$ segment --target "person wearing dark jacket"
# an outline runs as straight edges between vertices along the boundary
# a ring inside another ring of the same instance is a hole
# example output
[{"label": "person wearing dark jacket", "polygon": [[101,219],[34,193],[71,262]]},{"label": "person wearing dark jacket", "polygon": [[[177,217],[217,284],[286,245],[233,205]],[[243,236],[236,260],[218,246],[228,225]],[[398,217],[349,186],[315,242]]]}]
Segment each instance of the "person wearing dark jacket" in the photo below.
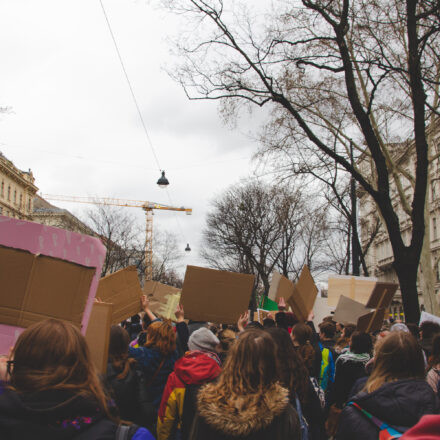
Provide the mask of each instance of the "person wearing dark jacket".
[{"label": "person wearing dark jacket", "polygon": [[[33,324],[19,336],[8,362],[9,372],[7,386],[0,384],[0,439],[5,440],[114,440],[120,428],[119,421],[103,388],[94,367],[85,338],[75,326],[67,322],[51,319]],[[134,440],[155,440],[147,429],[132,425],[129,429],[128,438]]]},{"label": "person wearing dark jacket", "polygon": [[371,356],[372,346],[371,335],[361,332],[355,332],[351,335],[349,350],[338,357],[335,366],[335,379],[332,393],[329,404],[334,404],[341,409],[348,399],[350,392],[357,380],[367,375],[365,367]]},{"label": "person wearing dark jacket", "polygon": [[[280,383],[289,390],[290,404],[298,410],[297,405],[301,405],[301,411],[308,425],[308,440],[323,440],[328,438],[325,433],[324,418],[324,414],[319,399],[311,382],[307,368],[302,358],[295,349],[292,341],[287,331],[281,328],[271,328],[266,330],[272,337],[277,347],[277,358]],[[295,401],[297,397],[299,402]]]},{"label": "person wearing dark jacket", "polygon": [[404,432],[416,424],[424,414],[437,414],[439,410],[438,398],[425,380],[425,371],[422,351],[414,337],[408,332],[392,332],[378,344],[376,351],[374,368],[363,389],[350,400],[343,410],[339,422],[339,428],[336,436],[336,440],[378,440],[380,430],[371,417],[374,417],[399,432]]},{"label": "person wearing dark jacket", "polygon": [[196,410],[195,403],[186,398],[187,387],[191,385],[200,387],[204,383],[214,380],[221,372],[221,362],[216,352],[219,348],[219,339],[207,328],[202,327],[191,334],[188,344],[191,351],[187,352],[184,357],[177,361],[173,372],[169,377],[163,395],[158,415],[157,432],[157,440],[187,439]]},{"label": "person wearing dark jacket", "polygon": [[[176,348],[176,333],[173,327],[169,321],[155,320],[147,327],[147,338],[144,346],[135,347],[129,346],[129,355],[137,361],[145,376],[150,382],[148,386],[150,395],[156,412],[158,411],[163,391],[169,375],[173,371],[175,362],[178,358],[178,352]],[[141,303],[145,313],[150,314],[153,319],[155,319],[149,308],[149,300],[144,294],[141,298]],[[157,415],[153,418],[157,419]]]},{"label": "person wearing dark jacket", "polygon": [[146,426],[148,415],[142,415],[139,399],[139,388],[141,384],[137,370],[137,362],[132,358],[128,357],[129,334],[125,329],[117,325],[113,325],[110,330],[109,352],[107,370],[106,383],[113,397],[118,408],[121,419],[125,421],[130,421],[139,425]]},{"label": "person wearing dark jacket", "polygon": [[264,331],[258,330],[247,330],[241,333],[237,341],[232,347],[222,371],[218,379],[202,387],[197,397],[197,413],[190,432],[189,440],[284,440],[300,440],[301,436],[300,426],[297,412],[289,402],[289,391],[278,383],[278,372],[277,363],[272,361],[276,358],[276,349],[272,337]]}]

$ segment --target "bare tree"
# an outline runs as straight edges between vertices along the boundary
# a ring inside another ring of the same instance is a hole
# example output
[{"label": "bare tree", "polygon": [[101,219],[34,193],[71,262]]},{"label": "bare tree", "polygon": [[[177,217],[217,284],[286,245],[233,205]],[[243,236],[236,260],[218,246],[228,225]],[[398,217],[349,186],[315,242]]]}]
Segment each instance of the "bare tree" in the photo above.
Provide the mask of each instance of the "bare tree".
[{"label": "bare tree", "polygon": [[[270,113],[277,115],[295,136],[295,146],[306,156],[320,155],[329,157],[350,174],[375,202],[387,229],[394,255],[393,267],[399,279],[406,319],[411,322],[419,322],[417,274],[425,233],[426,196],[429,164],[437,155],[428,141],[427,127],[438,116],[440,67],[439,57],[440,5],[439,0],[304,0],[296,2],[274,1],[272,18],[268,14],[258,16],[236,2],[231,7],[221,0],[174,0],[168,4],[175,11],[190,15],[198,25],[190,28],[187,35],[181,35],[178,44],[184,61],[182,67],[173,71],[191,99],[206,99],[221,100],[226,111],[237,109],[244,103],[260,106],[271,106]],[[397,197],[411,222],[412,235],[409,244],[405,245],[394,203]],[[402,167],[398,160],[400,151],[408,144],[413,144],[415,160],[414,170]],[[355,162],[350,161],[350,142],[355,150]],[[411,185],[412,192],[408,198],[405,184]],[[338,141],[335,147],[332,142],[335,137]]]},{"label": "bare tree", "polygon": [[135,216],[125,209],[108,206],[98,205],[88,211],[84,220],[102,241],[107,250],[102,269],[101,277],[133,264],[137,267],[140,274],[144,271],[144,247],[145,240],[142,234],[143,228],[140,227]]},{"label": "bare tree", "polygon": [[180,263],[183,257],[182,253],[180,249],[177,237],[174,233],[166,230],[160,230],[156,228],[154,232],[153,245],[153,280],[178,287],[182,287],[182,280],[177,271],[179,263]]},{"label": "bare tree", "polygon": [[209,265],[219,269],[256,274],[263,290],[266,294],[269,289],[269,279],[273,270],[277,270],[287,277],[293,279],[298,277],[304,264],[307,264],[315,275],[325,271],[334,270],[334,261],[326,255],[328,243],[332,232],[328,225],[328,206],[308,206],[305,195],[299,190],[294,190],[288,186],[266,184],[259,181],[251,180],[235,185],[214,201],[212,210],[208,213],[206,227],[204,231],[204,248],[202,255]]}]

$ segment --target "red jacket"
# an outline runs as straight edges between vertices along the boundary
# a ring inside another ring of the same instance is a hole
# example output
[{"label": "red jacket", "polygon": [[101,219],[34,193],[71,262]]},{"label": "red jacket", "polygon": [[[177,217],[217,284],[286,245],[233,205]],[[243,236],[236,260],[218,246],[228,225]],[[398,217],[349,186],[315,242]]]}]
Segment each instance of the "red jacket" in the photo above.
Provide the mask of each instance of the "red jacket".
[{"label": "red jacket", "polygon": [[436,440],[440,438],[440,415],[424,415],[417,424],[406,432],[401,438],[401,440]]},{"label": "red jacket", "polygon": [[200,385],[215,379],[221,372],[220,361],[217,355],[211,352],[191,351],[175,363],[174,371],[169,375],[168,380],[163,393],[158,415],[157,436],[157,440],[167,440],[172,437],[174,430],[181,428],[181,420],[186,387],[188,385]]}]

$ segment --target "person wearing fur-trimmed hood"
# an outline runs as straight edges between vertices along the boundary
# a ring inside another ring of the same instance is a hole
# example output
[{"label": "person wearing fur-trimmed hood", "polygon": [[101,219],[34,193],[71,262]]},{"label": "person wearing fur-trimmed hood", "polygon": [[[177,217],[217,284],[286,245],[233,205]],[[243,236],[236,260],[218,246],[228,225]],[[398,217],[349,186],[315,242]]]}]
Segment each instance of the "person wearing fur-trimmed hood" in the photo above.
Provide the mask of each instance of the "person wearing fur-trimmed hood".
[{"label": "person wearing fur-trimmed hood", "polygon": [[226,361],[224,368],[217,381],[205,385],[199,392],[197,402],[197,412],[188,440],[239,440],[243,439],[261,440],[265,439],[278,440],[288,439],[297,440],[301,438],[300,426],[297,412],[289,402],[289,391],[277,382],[278,375],[276,363],[272,360],[276,358],[275,346],[270,335],[262,331],[256,330],[250,330],[241,334],[239,338],[232,348]]}]

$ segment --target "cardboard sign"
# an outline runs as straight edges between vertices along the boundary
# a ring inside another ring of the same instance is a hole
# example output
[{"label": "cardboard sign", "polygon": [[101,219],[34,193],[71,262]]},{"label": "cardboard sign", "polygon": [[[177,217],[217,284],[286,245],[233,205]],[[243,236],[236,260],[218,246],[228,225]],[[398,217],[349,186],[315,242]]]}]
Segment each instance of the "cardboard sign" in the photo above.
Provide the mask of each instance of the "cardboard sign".
[{"label": "cardboard sign", "polygon": [[318,290],[311,275],[310,271],[306,265],[304,265],[297,283],[293,287],[293,292],[286,302],[289,304],[298,320],[303,322],[307,320],[308,316],[312,310],[318,293]]},{"label": "cardboard sign", "polygon": [[294,284],[287,278],[276,271],[272,272],[272,277],[269,291],[267,297],[273,301],[278,302],[279,298],[283,297],[286,301],[292,294],[294,289]]},{"label": "cardboard sign", "polygon": [[141,312],[140,298],[143,294],[138,277],[136,266],[130,266],[100,279],[96,296],[104,302],[113,304],[113,314],[111,324],[117,324],[134,315]]},{"label": "cardboard sign", "polygon": [[67,320],[81,327],[81,332],[85,334],[105,254],[105,248],[99,240],[95,238],[57,228],[8,217],[0,216],[0,244],[1,248],[0,281],[0,353],[7,353],[11,345],[13,345],[23,328],[35,322],[52,317]]},{"label": "cardboard sign", "polygon": [[85,336],[91,355],[94,365],[101,374],[105,375],[107,371],[108,354],[110,334],[110,328],[112,324],[113,308],[112,304],[97,302],[93,304],[90,320]]},{"label": "cardboard sign", "polygon": [[360,317],[369,313],[371,310],[364,305],[350,298],[344,296],[340,296],[333,318],[334,321],[345,325],[348,324],[357,324]]},{"label": "cardboard sign", "polygon": [[325,298],[317,297],[313,308],[314,316],[313,321],[316,327],[321,323],[322,323],[324,318],[331,315],[331,314],[334,310],[334,308],[329,306],[327,303],[327,298]]},{"label": "cardboard sign", "polygon": [[[174,311],[179,303],[181,289],[158,282],[154,281],[147,281],[143,287],[143,291],[150,301],[150,308],[152,312],[168,319],[175,319]],[[177,294],[179,294],[179,301],[177,301]]]},{"label": "cardboard sign", "polygon": [[376,278],[333,275],[328,278],[328,305],[332,307],[336,307],[340,296],[345,296],[365,305],[367,304],[378,280]]},{"label": "cardboard sign", "polygon": [[365,307],[377,309],[384,308],[389,308],[395,293],[398,287],[398,284],[386,282],[377,281],[374,288]]},{"label": "cardboard sign", "polygon": [[197,321],[206,321],[216,323],[232,324],[236,323],[240,315],[248,308],[255,280],[255,275],[242,274],[193,266],[187,266],[182,292],[181,301],[184,307],[185,313],[185,317]]},{"label": "cardboard sign", "polygon": [[436,323],[440,325],[440,317],[433,315],[424,311],[422,311],[420,317],[419,326],[422,322],[429,321]]},{"label": "cardboard sign", "polygon": [[369,333],[370,332],[379,331],[382,327],[385,316],[385,310],[384,308],[378,309],[359,317],[357,324],[357,331]]}]

